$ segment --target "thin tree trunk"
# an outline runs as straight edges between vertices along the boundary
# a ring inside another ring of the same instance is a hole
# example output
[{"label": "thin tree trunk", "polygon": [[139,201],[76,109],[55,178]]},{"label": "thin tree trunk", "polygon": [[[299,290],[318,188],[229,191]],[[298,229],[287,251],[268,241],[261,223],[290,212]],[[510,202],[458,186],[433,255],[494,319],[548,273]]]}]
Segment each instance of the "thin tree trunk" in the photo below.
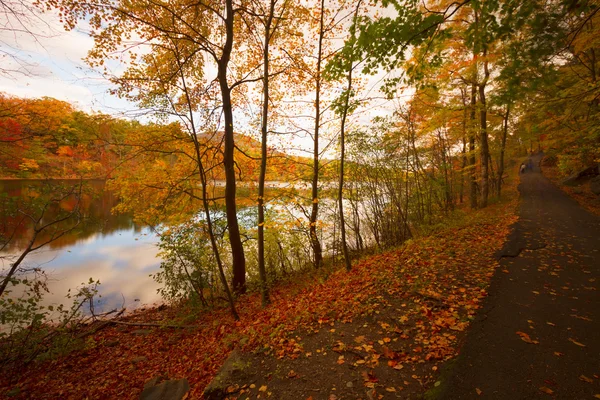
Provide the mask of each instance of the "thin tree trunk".
[{"label": "thin tree trunk", "polygon": [[497,186],[497,197],[500,198],[501,196],[501,190],[503,181],[504,167],[504,163],[506,144],[508,127],[508,123],[510,112],[510,104],[507,104],[506,108],[506,112],[503,117],[503,128],[502,135],[500,152],[498,169]]},{"label": "thin tree trunk", "polygon": [[309,233],[314,259],[314,267],[317,269],[321,267],[323,260],[321,245],[317,233],[318,214],[319,204],[318,193],[319,171],[319,149],[320,109],[321,74],[323,51],[324,25],[324,0],[321,1],[319,29],[318,46],[316,79],[315,98],[315,119],[314,136],[313,159],[313,173],[311,185],[312,189],[312,208],[309,220]]},{"label": "thin tree trunk", "polygon": [[461,152],[462,158],[462,164],[460,178],[460,186],[459,203],[462,204],[464,199],[465,174],[465,170],[467,166],[468,161],[466,152],[467,142],[467,115],[468,111],[467,108],[466,93],[466,89],[461,88],[461,95],[463,103],[463,107],[462,134],[462,148]]},{"label": "thin tree trunk", "polygon": [[471,108],[470,121],[471,123],[469,135],[469,149],[470,187],[470,206],[473,210],[477,208],[477,183],[476,168],[475,145],[475,127],[477,92],[477,87],[474,81],[471,86]]},{"label": "thin tree trunk", "polygon": [[[481,171],[481,208],[485,208],[488,204],[489,190],[489,151],[487,125],[487,108],[485,93],[485,89],[489,76],[488,61],[484,58],[484,77],[483,82],[479,84],[479,95],[481,107],[480,110],[480,149]],[[486,51],[484,50],[483,56],[486,57]]]},{"label": "thin tree trunk", "polygon": [[189,113],[190,124],[192,131],[192,140],[194,145],[197,167],[198,165],[202,194],[202,202],[206,220],[209,238],[219,273],[219,277],[228,300],[233,317],[239,321],[239,316],[236,310],[234,300],[225,275],[224,269],[214,231],[208,198],[207,182],[206,171],[203,165],[198,136],[192,112],[193,108],[185,77],[181,65],[179,65],[183,86],[183,90],[185,94]]},{"label": "thin tree trunk", "polygon": [[263,99],[262,110],[261,133],[261,160],[259,177],[258,196],[258,265],[261,284],[261,298],[263,307],[267,306],[270,302],[265,265],[264,246],[265,248],[264,229],[265,220],[264,213],[264,202],[265,184],[267,164],[268,115],[269,107],[269,49],[271,34],[271,26],[274,15],[275,0],[270,0],[269,14],[265,22],[265,32],[263,52]]},{"label": "thin tree trunk", "polygon": [[[352,82],[353,62],[351,59],[349,66],[347,77],[347,86],[342,113],[340,136],[340,144],[341,148],[340,161],[340,171],[338,193],[338,200],[340,216],[340,226],[342,246],[345,267],[347,271],[351,271],[351,264],[346,237],[345,219],[344,215],[343,202],[344,174],[345,150],[345,129],[348,111],[349,109],[349,102],[352,90]],[[353,20],[353,25],[351,29],[351,38],[354,42],[355,36],[355,24],[356,24],[361,1],[359,0],[357,4]]]}]

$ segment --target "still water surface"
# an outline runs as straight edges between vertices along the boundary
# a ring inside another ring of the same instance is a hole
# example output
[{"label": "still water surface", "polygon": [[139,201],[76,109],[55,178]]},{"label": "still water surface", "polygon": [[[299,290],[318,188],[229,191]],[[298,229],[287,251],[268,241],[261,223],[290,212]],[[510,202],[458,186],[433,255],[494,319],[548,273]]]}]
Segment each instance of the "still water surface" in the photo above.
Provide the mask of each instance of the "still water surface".
[{"label": "still water surface", "polygon": [[[70,304],[70,300],[66,299],[68,289],[74,289],[91,278],[100,281],[99,291],[101,295],[95,309],[106,311],[124,306],[131,310],[143,304],[151,304],[161,301],[157,291],[158,285],[149,275],[158,271],[161,260],[157,256],[157,238],[148,227],[144,227],[134,224],[130,215],[111,215],[111,209],[118,203],[116,197],[108,191],[104,190],[104,181],[94,181],[89,183],[96,195],[82,203],[82,211],[86,218],[86,222],[64,236],[35,252],[28,255],[24,262],[27,267],[40,267],[47,273],[50,293],[46,295],[44,304]],[[11,196],[21,196],[28,187],[41,185],[41,181],[23,180],[0,180],[0,193],[5,193]],[[31,233],[24,229],[10,244],[0,256],[19,254],[25,247]],[[0,261],[0,270],[5,271],[10,265],[9,259],[3,257]],[[0,223],[6,217],[0,214]]]}]

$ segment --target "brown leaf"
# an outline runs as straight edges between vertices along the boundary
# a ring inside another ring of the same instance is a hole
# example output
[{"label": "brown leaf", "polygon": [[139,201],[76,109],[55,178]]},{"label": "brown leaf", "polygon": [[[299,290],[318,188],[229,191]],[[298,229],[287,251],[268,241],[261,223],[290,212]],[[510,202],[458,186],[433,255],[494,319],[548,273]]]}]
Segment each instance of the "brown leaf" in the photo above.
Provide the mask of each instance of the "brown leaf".
[{"label": "brown leaf", "polygon": [[578,378],[581,380],[588,383],[593,383],[593,380],[592,379],[585,376],[586,375],[582,375]]},{"label": "brown leaf", "polygon": [[586,347],[586,345],[576,341],[574,339],[570,338],[569,337],[569,341],[573,343],[578,346],[582,347]]},{"label": "brown leaf", "polygon": [[477,395],[481,395],[482,393],[482,391],[478,388],[475,389],[475,390],[477,394]]},{"label": "brown leaf", "polygon": [[517,331],[516,334],[520,336],[523,341],[530,344],[539,344],[539,342],[535,340],[532,340],[528,334],[523,332]]},{"label": "brown leaf", "polygon": [[554,393],[555,392],[551,389],[546,387],[540,387],[539,390],[545,393],[550,395]]}]

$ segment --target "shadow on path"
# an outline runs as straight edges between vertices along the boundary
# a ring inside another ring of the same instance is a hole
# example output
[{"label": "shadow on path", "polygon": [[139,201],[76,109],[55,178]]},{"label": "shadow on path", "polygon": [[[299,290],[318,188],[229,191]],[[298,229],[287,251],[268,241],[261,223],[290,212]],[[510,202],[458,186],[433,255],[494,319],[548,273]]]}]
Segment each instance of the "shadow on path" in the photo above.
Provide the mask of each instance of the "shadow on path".
[{"label": "shadow on path", "polygon": [[515,225],[507,243],[498,255],[500,266],[493,277],[488,298],[472,327],[442,393],[442,399],[594,399],[596,394],[600,394],[600,295],[598,291],[600,279],[600,218],[589,213],[551,183],[542,175],[538,166],[542,156],[537,154],[533,159],[534,167],[521,175],[519,220]]}]

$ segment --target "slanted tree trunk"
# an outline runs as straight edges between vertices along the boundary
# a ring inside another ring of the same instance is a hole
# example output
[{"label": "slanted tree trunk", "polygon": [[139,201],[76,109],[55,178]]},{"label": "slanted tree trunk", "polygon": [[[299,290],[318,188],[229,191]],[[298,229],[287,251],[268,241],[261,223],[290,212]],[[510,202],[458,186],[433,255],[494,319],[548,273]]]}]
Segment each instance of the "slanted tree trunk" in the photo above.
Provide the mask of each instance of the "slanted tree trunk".
[{"label": "slanted tree trunk", "polygon": [[[239,320],[239,316],[235,307],[235,303],[224,272],[224,268],[214,231],[208,198],[207,181],[206,171],[203,164],[202,157],[201,146],[199,142],[197,129],[194,120],[192,100],[187,85],[187,81],[183,72],[183,67],[180,63],[178,67],[181,76],[183,92],[187,103],[187,109],[189,113],[189,119],[191,130],[191,136],[195,151],[196,162],[198,169],[201,184],[202,194],[202,202],[205,215],[209,238],[217,266],[220,280],[228,300],[232,314],[235,320]],[[179,53],[175,59],[179,60]]]}]

